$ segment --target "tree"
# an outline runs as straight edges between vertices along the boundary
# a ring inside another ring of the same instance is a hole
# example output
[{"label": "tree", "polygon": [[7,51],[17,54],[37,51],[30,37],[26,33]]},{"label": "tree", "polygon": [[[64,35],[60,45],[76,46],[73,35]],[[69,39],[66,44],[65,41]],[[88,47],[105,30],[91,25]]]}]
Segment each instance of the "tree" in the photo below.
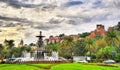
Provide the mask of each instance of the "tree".
[{"label": "tree", "polygon": [[103,38],[103,36],[96,36],[95,39],[98,40],[104,39]]},{"label": "tree", "polygon": [[64,39],[60,45],[60,53],[61,55],[66,57],[67,56],[68,57],[72,57],[73,56],[73,52],[74,48],[73,50],[75,44],[73,39],[71,37],[68,37],[64,38]]},{"label": "tree", "polygon": [[2,52],[2,59],[9,58],[10,54],[10,49],[3,49]]},{"label": "tree", "polygon": [[5,44],[1,52],[2,56],[2,58],[11,58],[13,54],[14,51],[11,50],[14,48],[14,40],[5,40],[4,44],[5,42]]},{"label": "tree", "polygon": [[97,50],[98,50],[105,47],[107,45],[104,39],[100,39],[96,41],[97,43]]},{"label": "tree", "polygon": [[29,46],[30,47],[25,47],[25,49],[28,53],[29,52],[31,51],[31,47]]},{"label": "tree", "polygon": [[118,22],[117,26],[113,27],[117,30],[120,31],[120,22]]},{"label": "tree", "polygon": [[6,49],[11,50],[9,52],[9,56],[7,57],[12,58],[14,50],[13,52],[12,49],[13,49],[15,44],[14,45],[14,40],[7,40],[8,44],[8,48]]},{"label": "tree", "polygon": [[2,52],[3,48],[2,44],[0,44],[0,59],[2,59]]},{"label": "tree", "polygon": [[21,49],[21,52],[25,51],[29,52],[32,51],[31,45],[29,45],[25,44]]},{"label": "tree", "polygon": [[[96,52],[97,53],[96,56],[98,58],[98,57],[102,59],[104,59],[104,48],[107,46],[106,42],[105,42],[104,38],[103,39],[100,39],[96,41],[97,42],[97,46],[96,46]],[[99,54],[98,53],[99,53]],[[99,55],[99,56],[98,55]]]},{"label": "tree", "polygon": [[7,40],[8,44],[8,48],[10,49],[13,48],[15,44],[14,45],[14,40]]},{"label": "tree", "polygon": [[12,51],[12,56],[16,57],[20,57],[21,55],[21,48],[19,48],[15,47],[11,49]]},{"label": "tree", "polygon": [[112,53],[113,49],[115,52],[115,47],[107,46],[105,46],[105,47],[98,50],[97,54],[97,58],[100,59],[110,59],[111,58],[112,59],[116,57],[112,57],[114,53]]},{"label": "tree", "polygon": [[51,44],[53,43],[46,45],[45,48],[46,49],[49,51],[58,51],[60,44],[60,43]]},{"label": "tree", "polygon": [[85,38],[85,37],[90,35],[90,33],[86,32],[85,32],[81,34],[80,37]]},{"label": "tree", "polygon": [[86,49],[90,52],[90,57],[92,57],[92,52],[94,51],[96,43],[95,44],[95,39],[92,38],[88,38],[85,40],[86,46],[85,45]]},{"label": "tree", "polygon": [[83,40],[77,40],[75,43],[74,51],[74,55],[79,56],[84,56],[85,55],[87,51],[85,47],[85,41]]},{"label": "tree", "polygon": [[105,39],[108,45],[114,47],[118,47],[119,43],[120,40],[119,40],[117,31],[113,29],[109,31],[108,30],[107,35]]}]

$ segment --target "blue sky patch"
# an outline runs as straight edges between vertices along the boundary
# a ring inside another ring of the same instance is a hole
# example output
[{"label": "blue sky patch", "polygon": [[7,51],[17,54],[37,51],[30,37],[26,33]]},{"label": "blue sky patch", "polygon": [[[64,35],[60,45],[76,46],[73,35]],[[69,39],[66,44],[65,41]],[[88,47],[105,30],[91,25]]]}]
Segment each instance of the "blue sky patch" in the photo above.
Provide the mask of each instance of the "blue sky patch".
[{"label": "blue sky patch", "polygon": [[79,5],[83,4],[83,2],[79,1],[72,1],[68,2],[64,5],[67,7]]}]

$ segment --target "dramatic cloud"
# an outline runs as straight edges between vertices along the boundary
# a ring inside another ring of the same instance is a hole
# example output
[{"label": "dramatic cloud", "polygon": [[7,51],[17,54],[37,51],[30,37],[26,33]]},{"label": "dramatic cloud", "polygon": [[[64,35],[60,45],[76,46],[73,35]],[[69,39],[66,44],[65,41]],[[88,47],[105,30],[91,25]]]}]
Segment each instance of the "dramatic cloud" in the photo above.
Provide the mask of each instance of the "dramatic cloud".
[{"label": "dramatic cloud", "polygon": [[[28,3],[24,3],[28,0],[0,0],[2,2],[4,2],[13,7],[18,8],[24,7],[29,8],[33,8],[41,5],[37,5],[30,3],[32,4]],[[31,2],[32,2],[32,1],[31,0]]]},{"label": "dramatic cloud", "polygon": [[108,27],[116,25],[120,19],[120,0],[0,0],[0,36],[4,36],[5,37],[0,37],[1,42],[6,38],[14,39],[17,40],[18,43],[21,37],[22,38],[24,39],[26,43],[36,42],[37,38],[34,37],[37,35],[38,35],[40,30],[43,31],[43,35],[44,35],[47,37],[51,35],[58,35],[62,33],[69,34],[74,34],[91,31],[95,29],[96,28],[96,24],[101,24],[105,25],[105,28],[107,31]]}]

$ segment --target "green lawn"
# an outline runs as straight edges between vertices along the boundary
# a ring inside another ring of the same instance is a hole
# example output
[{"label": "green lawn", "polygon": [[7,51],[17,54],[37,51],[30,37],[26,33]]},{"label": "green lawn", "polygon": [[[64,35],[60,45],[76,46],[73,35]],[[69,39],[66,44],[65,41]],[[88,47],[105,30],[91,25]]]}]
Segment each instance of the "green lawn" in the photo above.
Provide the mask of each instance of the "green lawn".
[{"label": "green lawn", "polygon": [[57,65],[52,67],[51,70],[120,70],[120,66],[116,67],[110,67],[104,66],[90,65],[86,65],[77,63],[73,63],[71,64],[63,64]]},{"label": "green lawn", "polygon": [[44,70],[39,68],[31,66],[30,66],[23,64],[0,64],[0,70]]},{"label": "green lawn", "polygon": [[30,65],[26,64],[0,64],[0,70],[120,70],[120,66],[116,67],[112,67],[102,66],[92,65],[88,65],[76,63],[71,63],[69,64],[56,64],[58,65],[54,64],[55,65],[51,64],[28,64]]},{"label": "green lawn", "polygon": [[31,64],[35,66],[47,67],[53,64]]}]

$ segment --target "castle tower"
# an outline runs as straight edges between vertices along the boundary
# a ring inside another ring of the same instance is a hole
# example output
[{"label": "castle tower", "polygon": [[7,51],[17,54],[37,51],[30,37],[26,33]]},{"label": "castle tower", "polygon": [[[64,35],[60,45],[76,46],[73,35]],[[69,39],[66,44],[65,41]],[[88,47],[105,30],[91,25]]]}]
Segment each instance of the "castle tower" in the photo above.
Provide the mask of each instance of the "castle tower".
[{"label": "castle tower", "polygon": [[99,24],[95,27],[97,28],[93,31],[91,33],[88,37],[87,35],[87,38],[94,38],[98,36],[104,36],[102,37],[106,36],[106,32],[104,26],[104,25]]},{"label": "castle tower", "polygon": [[106,34],[105,30],[104,25],[100,25],[102,24],[98,25],[97,26],[97,30],[96,28],[97,32],[97,36],[105,36]]}]

